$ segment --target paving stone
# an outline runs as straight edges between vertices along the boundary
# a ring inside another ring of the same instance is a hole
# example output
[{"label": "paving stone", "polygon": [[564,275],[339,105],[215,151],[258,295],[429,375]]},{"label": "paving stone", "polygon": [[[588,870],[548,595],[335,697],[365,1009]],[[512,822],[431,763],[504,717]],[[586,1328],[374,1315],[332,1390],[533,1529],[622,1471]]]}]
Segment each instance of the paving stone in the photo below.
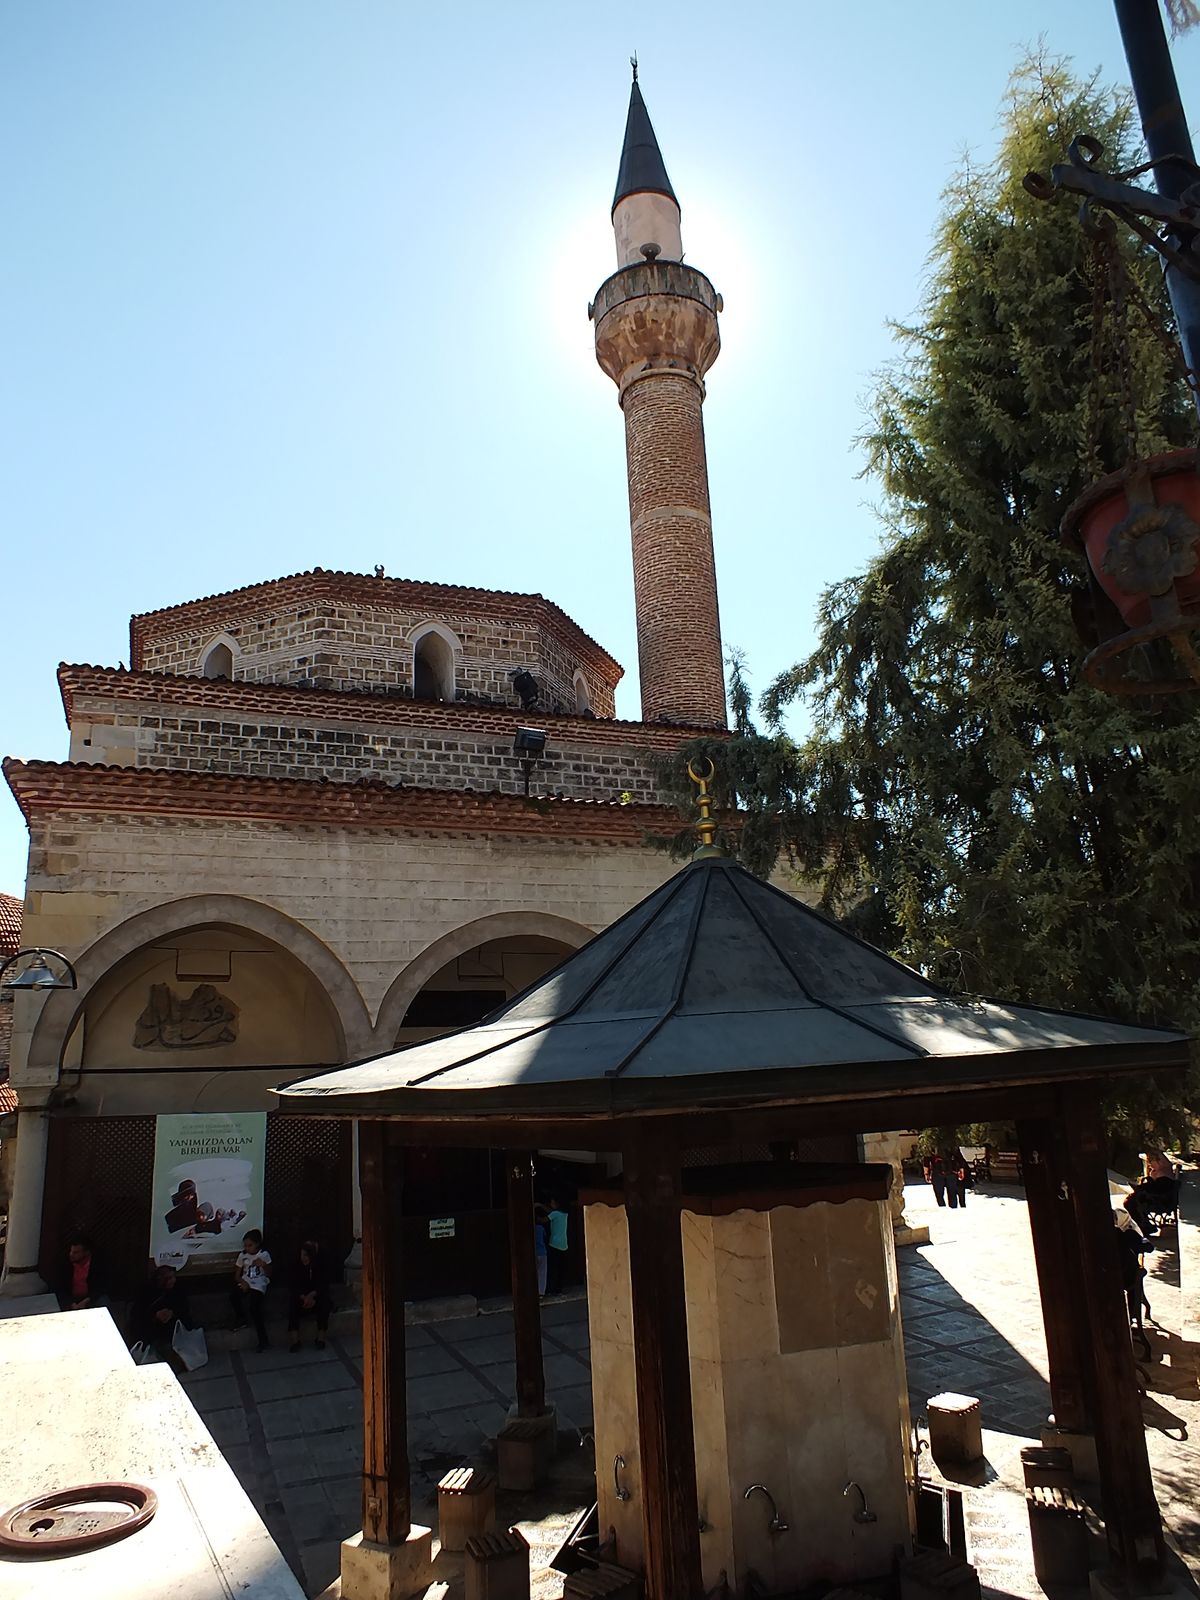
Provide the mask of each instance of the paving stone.
[{"label": "paving stone", "polygon": [[463,1342],[459,1347],[460,1357],[476,1366],[487,1366],[494,1363],[509,1362],[514,1359],[514,1340],[511,1334],[489,1334]]},{"label": "paving stone", "polygon": [[511,1313],[499,1313],[445,1322],[435,1325],[438,1338],[453,1344],[466,1344],[478,1339],[503,1335],[511,1338],[513,1334],[513,1322]]},{"label": "paving stone", "polygon": [[186,1387],[191,1404],[205,1417],[209,1412],[238,1406],[242,1402],[238,1383],[231,1374],[209,1378],[202,1382],[193,1382]]},{"label": "paving stone", "polygon": [[462,1370],[462,1363],[456,1351],[432,1344],[410,1349],[406,1353],[406,1373],[408,1379]]},{"label": "paving stone", "polygon": [[590,1368],[575,1356],[564,1353],[546,1357],[543,1364],[546,1384],[548,1388],[567,1387],[577,1385],[582,1381],[588,1381],[590,1376]]},{"label": "paving stone", "polygon": [[297,1365],[284,1368],[248,1373],[248,1381],[255,1400],[260,1403],[282,1399],[305,1400],[316,1395],[357,1388],[356,1381],[341,1362],[323,1364],[319,1372],[306,1372],[297,1360]]},{"label": "paving stone", "polygon": [[240,1406],[226,1410],[217,1410],[206,1413],[203,1420],[205,1425],[215,1441],[222,1450],[231,1445],[240,1445],[244,1446],[248,1444],[248,1430],[246,1412]]},{"label": "paving stone", "polygon": [[464,1369],[459,1372],[413,1379],[408,1384],[408,1402],[410,1409],[427,1412],[434,1412],[484,1402],[494,1398],[490,1391],[471,1374]]}]

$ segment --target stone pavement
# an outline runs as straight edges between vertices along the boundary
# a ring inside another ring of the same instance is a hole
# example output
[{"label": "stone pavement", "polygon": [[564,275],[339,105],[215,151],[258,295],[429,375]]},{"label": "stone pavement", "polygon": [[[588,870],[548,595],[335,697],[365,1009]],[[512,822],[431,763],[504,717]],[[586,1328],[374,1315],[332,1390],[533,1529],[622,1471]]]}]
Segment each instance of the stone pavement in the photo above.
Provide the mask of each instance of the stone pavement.
[{"label": "stone pavement", "polygon": [[[311,1334],[298,1356],[287,1351],[283,1330],[272,1329],[275,1345],[261,1354],[252,1347],[213,1351],[208,1365],[183,1380],[191,1398],[309,1596],[318,1595],[338,1574],[338,1543],[361,1527],[361,1332],[332,1334],[324,1351],[312,1349]],[[432,1514],[437,1481],[448,1468],[475,1457],[503,1425],[514,1390],[513,1329],[510,1312],[407,1327],[408,1418],[414,1505]],[[588,1430],[592,1413],[586,1301],[581,1297],[542,1305],[544,1364],[548,1398],[557,1408],[560,1429]]]},{"label": "stone pavement", "polygon": [[[1037,1436],[1049,1409],[1046,1355],[1025,1204],[1021,1190],[997,1185],[974,1191],[965,1210],[938,1209],[926,1185],[906,1190],[908,1219],[931,1226],[931,1244],[900,1251],[901,1292],[912,1412],[919,1418],[930,1395],[949,1388],[980,1396],[987,1461],[977,1473],[961,1475],[972,1558],[991,1597],[1039,1597],[1032,1570],[1018,1450]],[[185,1385],[310,1597],[318,1595],[337,1573],[339,1540],[360,1528],[361,1340],[356,1330],[332,1337],[326,1351],[221,1351]],[[503,1421],[513,1387],[512,1317],[503,1312],[408,1327],[409,1410],[415,1516],[436,1527],[434,1486],[447,1467],[475,1458]],[[1179,1286],[1178,1255],[1166,1248],[1154,1263],[1148,1290],[1155,1318],[1170,1333],[1155,1337],[1157,1359],[1144,1367],[1150,1390],[1145,1409],[1151,1458],[1172,1546],[1194,1571],[1200,1571],[1200,1402],[1195,1355],[1200,1337]],[[586,1430],[592,1420],[586,1305],[580,1298],[543,1305],[547,1389],[558,1408],[560,1428]],[[534,1546],[534,1567],[544,1564],[570,1514],[587,1497],[587,1453],[570,1454],[556,1516],[544,1502],[501,1506],[502,1517],[520,1519]],[[1200,1227],[1184,1224],[1183,1235],[1200,1247]],[[553,1574],[534,1591],[560,1592]]]}]

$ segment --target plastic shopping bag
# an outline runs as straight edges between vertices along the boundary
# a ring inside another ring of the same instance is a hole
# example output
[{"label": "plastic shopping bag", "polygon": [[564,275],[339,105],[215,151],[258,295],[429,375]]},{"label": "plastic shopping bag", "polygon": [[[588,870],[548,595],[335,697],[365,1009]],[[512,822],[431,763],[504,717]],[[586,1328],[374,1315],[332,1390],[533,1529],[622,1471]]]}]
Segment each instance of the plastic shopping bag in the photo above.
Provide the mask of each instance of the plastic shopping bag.
[{"label": "plastic shopping bag", "polygon": [[142,1341],[137,1341],[130,1348],[130,1354],[134,1364],[139,1365],[151,1364],[159,1359],[153,1346]]},{"label": "plastic shopping bag", "polygon": [[172,1338],[172,1348],[188,1372],[193,1371],[205,1365],[209,1361],[205,1335],[203,1329],[186,1329],[180,1320],[175,1322]]}]

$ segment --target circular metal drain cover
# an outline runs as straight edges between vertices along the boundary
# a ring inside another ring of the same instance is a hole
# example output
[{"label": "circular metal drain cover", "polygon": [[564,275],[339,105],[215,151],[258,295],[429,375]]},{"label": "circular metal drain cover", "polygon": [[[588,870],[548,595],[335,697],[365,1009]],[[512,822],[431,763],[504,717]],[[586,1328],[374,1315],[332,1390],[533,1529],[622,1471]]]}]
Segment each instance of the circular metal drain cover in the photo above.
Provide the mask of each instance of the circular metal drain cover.
[{"label": "circular metal drain cover", "polygon": [[89,1549],[126,1536],[147,1524],[157,1510],[157,1496],[150,1488],[136,1484],[111,1482],[81,1485],[28,1500],[0,1515],[0,1549],[27,1554],[60,1555]]}]

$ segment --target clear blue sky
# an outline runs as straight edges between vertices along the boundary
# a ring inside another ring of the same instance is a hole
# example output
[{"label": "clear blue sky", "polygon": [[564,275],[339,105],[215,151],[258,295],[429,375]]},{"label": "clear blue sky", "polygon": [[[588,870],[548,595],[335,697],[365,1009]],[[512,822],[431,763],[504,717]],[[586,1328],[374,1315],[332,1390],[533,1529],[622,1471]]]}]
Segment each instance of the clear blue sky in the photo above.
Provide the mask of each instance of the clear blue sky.
[{"label": "clear blue sky", "polygon": [[[748,652],[756,688],[807,651],[817,593],[867,560],[877,533],[853,443],[871,373],[890,353],[886,320],[914,309],[942,186],[965,149],[990,155],[1004,83],[1021,48],[1036,39],[1117,81],[1125,72],[1108,0],[871,0],[606,8],[570,0],[408,4],[395,0],[14,1],[0,9],[0,141],[5,243],[0,256],[0,510],[4,527],[0,754],[62,759],[68,745],[53,674],[57,662],[127,662],[129,614],[317,565],[546,593],[627,666],[618,712],[638,715],[622,427],[614,388],[595,365],[586,303],[615,265],[608,219],[635,48],[644,91],[683,211],[684,249],[725,295],[722,356],[711,374],[706,412],[724,639]],[[6,789],[0,795],[0,890],[22,892],[26,829]],[[1200,35],[1175,46],[1185,97],[1200,117]]]}]

